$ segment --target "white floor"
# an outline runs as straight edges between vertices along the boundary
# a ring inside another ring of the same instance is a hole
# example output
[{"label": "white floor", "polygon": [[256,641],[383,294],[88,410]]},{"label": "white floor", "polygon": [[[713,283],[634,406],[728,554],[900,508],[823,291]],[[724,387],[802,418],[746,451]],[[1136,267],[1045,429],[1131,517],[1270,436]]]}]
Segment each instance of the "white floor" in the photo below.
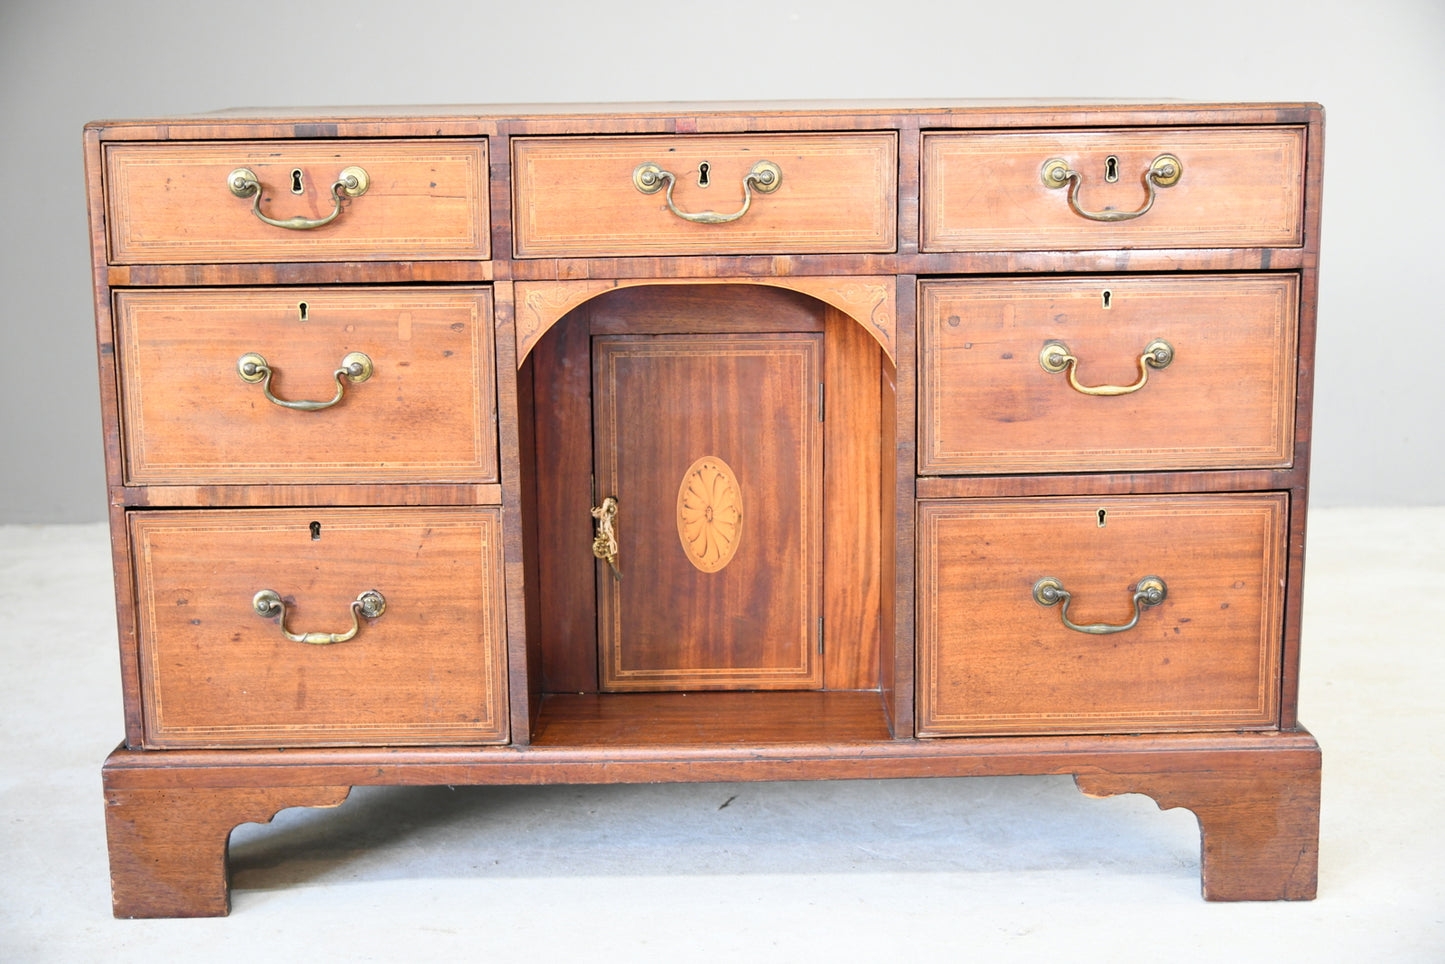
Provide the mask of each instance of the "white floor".
[{"label": "white floor", "polygon": [[466,960],[507,961],[1037,960],[1104,961],[1445,961],[1445,833],[1440,829],[1445,723],[1445,510],[1327,510],[1314,513],[1308,557],[1301,716],[1325,748],[1320,897],[1307,903],[1207,904],[1199,898],[1197,825],[1187,811],[1160,812],[1147,797],[1087,800],[1066,777],[641,787],[358,789],[339,810],[286,810],[269,826],[244,825],[233,834],[233,911],[229,919],[121,922],[111,918],[98,767],[122,734],[108,550],[102,526],[0,528],[0,961],[203,961]]}]

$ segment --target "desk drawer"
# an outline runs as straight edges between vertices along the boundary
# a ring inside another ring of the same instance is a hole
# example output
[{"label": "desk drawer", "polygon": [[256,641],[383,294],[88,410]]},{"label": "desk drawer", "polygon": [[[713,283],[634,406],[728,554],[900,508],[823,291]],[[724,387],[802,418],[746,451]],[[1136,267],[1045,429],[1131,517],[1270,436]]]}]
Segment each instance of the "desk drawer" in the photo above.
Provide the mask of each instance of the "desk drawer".
[{"label": "desk drawer", "polygon": [[[1002,133],[931,133],[924,136],[922,191],[922,249],[926,251],[1059,250],[1300,246],[1302,242],[1305,131],[1294,127],[1174,128]],[[1153,195],[1154,201],[1145,214],[1124,220],[1098,220],[1140,212]],[[1061,161],[1060,177],[1046,178],[1046,164]]]},{"label": "desk drawer", "polygon": [[[505,742],[508,737],[500,508],[457,509],[168,511],[132,513],[129,525],[137,567],[139,657],[146,740],[149,746],[256,746]],[[343,634],[353,627],[352,602],[369,590],[382,594],[385,610],[373,618],[358,616],[355,636],[325,645],[289,639],[282,632]],[[270,589],[284,602],[283,616],[258,614],[255,596]]]},{"label": "desk drawer", "polygon": [[[594,138],[519,138],[513,141],[515,251],[518,257],[564,257],[690,254],[889,252],[895,250],[897,197],[896,134],[784,134]],[[702,223],[687,219],[707,213],[723,217],[723,223]],[[671,179],[655,172],[651,180],[637,172],[646,164],[672,175]],[[776,174],[754,166],[770,161]],[[761,172],[757,181],[746,180],[755,169]],[[668,181],[674,210],[669,210]]]},{"label": "desk drawer", "polygon": [[[487,151],[485,141],[433,141],[195,142],[109,145],[105,152],[110,261],[116,264],[486,259],[489,252]],[[356,167],[365,173],[365,192],[350,188],[338,199],[332,191],[340,176]],[[260,190],[240,197],[231,190],[232,174],[242,169],[252,172]],[[336,214],[328,223],[302,229],[292,219],[318,222]],[[293,222],[291,228],[268,224],[255,211],[275,221]]]},{"label": "desk drawer", "polygon": [[[918,518],[918,734],[922,736],[1271,728],[1277,720],[1288,504],[1282,493],[1244,495],[928,501],[920,503]],[[1154,606],[1132,600],[1146,576],[1160,579],[1164,598]],[[1042,580],[1051,578],[1072,598],[1049,606],[1035,600]],[[1133,628],[1100,633],[1072,628],[1125,627],[1138,612]]]},{"label": "desk drawer", "polygon": [[[1293,275],[1190,276],[1186,275],[1014,280],[949,280],[920,284],[919,472],[923,474],[992,474],[1163,469],[1271,468],[1289,466],[1293,460],[1298,282]],[[1148,363],[1141,360],[1147,349],[1162,341]]]},{"label": "desk drawer", "polygon": [[[420,481],[490,482],[498,479],[494,364],[490,338],[491,296],[486,289],[325,288],[321,289],[214,289],[121,291],[114,296],[126,475],[129,484],[225,484],[299,482]],[[370,360],[371,374],[359,382],[336,374],[355,352]],[[335,404],[316,410],[295,410],[279,403],[329,403],[340,394]],[[245,358],[253,362],[249,378],[241,374]]]}]

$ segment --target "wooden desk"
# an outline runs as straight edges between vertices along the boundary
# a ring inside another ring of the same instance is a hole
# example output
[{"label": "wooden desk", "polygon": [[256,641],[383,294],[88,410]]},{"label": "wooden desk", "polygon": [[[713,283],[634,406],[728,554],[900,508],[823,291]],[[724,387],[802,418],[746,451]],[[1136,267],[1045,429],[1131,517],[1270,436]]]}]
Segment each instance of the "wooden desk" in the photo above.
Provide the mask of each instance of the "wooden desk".
[{"label": "wooden desk", "polygon": [[1200,816],[1207,899],[1308,899],[1315,893],[1320,754],[1296,713],[1319,234],[1323,111],[1316,105],[838,103],[752,106],[514,107],[253,111],[91,124],[86,131],[97,323],[126,714],[125,740],[103,769],[117,916],[224,915],[228,831],[288,806],[336,806],[352,785],[741,780],[1071,773],[1087,794],[1144,793]]}]

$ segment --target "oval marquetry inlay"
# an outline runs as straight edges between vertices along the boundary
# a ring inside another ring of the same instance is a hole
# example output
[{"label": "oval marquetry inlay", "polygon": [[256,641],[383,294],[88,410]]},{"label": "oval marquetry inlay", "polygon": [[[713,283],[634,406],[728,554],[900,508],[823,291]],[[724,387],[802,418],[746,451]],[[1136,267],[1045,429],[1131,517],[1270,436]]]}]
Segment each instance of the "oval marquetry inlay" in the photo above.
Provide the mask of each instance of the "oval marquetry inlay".
[{"label": "oval marquetry inlay", "polygon": [[733,470],[721,459],[714,456],[705,456],[695,461],[687,471],[680,486],[677,503],[677,527],[682,546],[690,562],[699,570],[710,573],[719,571],[731,561],[739,544],[743,514],[740,488]]}]

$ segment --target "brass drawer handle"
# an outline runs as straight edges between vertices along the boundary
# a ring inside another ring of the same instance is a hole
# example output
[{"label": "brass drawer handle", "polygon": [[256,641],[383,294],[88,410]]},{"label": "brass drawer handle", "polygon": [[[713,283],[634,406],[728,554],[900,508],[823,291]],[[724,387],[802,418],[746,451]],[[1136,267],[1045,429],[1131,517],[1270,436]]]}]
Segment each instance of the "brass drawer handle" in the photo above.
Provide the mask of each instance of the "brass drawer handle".
[{"label": "brass drawer handle", "polygon": [[1182,162],[1173,154],[1162,154],[1155,158],[1142,177],[1147,193],[1145,204],[1137,211],[1086,211],[1079,204],[1078,197],[1083,177],[1061,158],[1054,158],[1045,162],[1041,171],[1042,182],[1049,188],[1059,188],[1068,185],[1068,202],[1073,211],[1083,218],[1104,222],[1117,222],[1137,218],[1150,211],[1156,196],[1156,187],[1169,187],[1178,182],[1182,175]]},{"label": "brass drawer handle", "polygon": [[622,577],[617,561],[619,546],[615,530],[615,521],[618,509],[618,502],[614,497],[608,496],[603,499],[601,505],[592,507],[590,511],[593,518],[597,520],[592,549],[594,555],[597,559],[606,561],[615,579],[620,581]]},{"label": "brass drawer handle", "polygon": [[1134,588],[1132,598],[1135,614],[1126,624],[1118,625],[1100,623],[1085,625],[1074,624],[1068,617],[1068,607],[1072,597],[1059,580],[1053,577],[1045,577],[1035,584],[1032,591],[1033,598],[1040,606],[1048,607],[1062,603],[1060,614],[1063,625],[1068,629],[1085,634],[1102,635],[1127,631],[1137,624],[1143,609],[1156,606],[1163,602],[1167,593],[1165,582],[1158,576],[1149,576],[1140,580]]},{"label": "brass drawer handle", "polygon": [[744,203],[739,210],[731,214],[723,214],[711,211],[688,213],[677,208],[673,200],[673,188],[677,178],[673,173],[652,162],[643,163],[634,170],[632,179],[635,187],[644,194],[654,194],[666,184],[666,204],[673,214],[689,222],[708,224],[720,224],[737,220],[745,215],[750,207],[754,189],[763,194],[773,193],[780,186],[782,173],[779,165],[767,160],[759,160],[743,178]]},{"label": "brass drawer handle", "polygon": [[264,618],[279,619],[279,626],[284,636],[291,641],[316,645],[327,645],[347,641],[355,637],[359,630],[361,617],[372,619],[378,618],[385,612],[386,602],[381,593],[375,590],[364,591],[350,605],[353,622],[351,629],[344,633],[292,633],[285,627],[285,604],[279,594],[272,590],[267,589],[257,592],[253,598],[253,607],[256,613]]},{"label": "brass drawer handle", "polygon": [[347,167],[341,171],[331,188],[331,196],[334,206],[332,212],[325,217],[314,219],[297,216],[285,220],[271,218],[261,211],[262,189],[256,174],[249,169],[242,168],[232,171],[227,178],[228,187],[233,195],[243,198],[255,196],[251,212],[262,222],[276,227],[293,230],[303,230],[317,228],[330,223],[338,217],[342,209],[343,198],[350,199],[363,195],[369,189],[369,176],[365,170],[359,167]]},{"label": "brass drawer handle", "polygon": [[249,383],[261,382],[265,397],[271,402],[284,408],[302,411],[315,411],[331,407],[342,401],[345,385],[343,378],[357,384],[368,380],[375,371],[372,361],[366,354],[359,352],[348,353],[342,360],[341,367],[334,372],[336,391],[332,399],[325,401],[288,401],[277,398],[269,388],[274,371],[260,354],[249,351],[238,359],[237,368],[240,378]]},{"label": "brass drawer handle", "polygon": [[1143,388],[1147,381],[1149,369],[1162,369],[1168,367],[1174,359],[1174,350],[1168,342],[1161,339],[1155,339],[1148,344],[1138,360],[1140,376],[1134,384],[1125,386],[1104,385],[1098,386],[1084,386],[1079,383],[1076,376],[1078,361],[1063,342],[1051,341],[1046,343],[1039,353],[1039,364],[1047,373],[1056,374],[1066,371],[1070,387],[1083,394],[1094,396],[1114,396],[1130,394]]}]

